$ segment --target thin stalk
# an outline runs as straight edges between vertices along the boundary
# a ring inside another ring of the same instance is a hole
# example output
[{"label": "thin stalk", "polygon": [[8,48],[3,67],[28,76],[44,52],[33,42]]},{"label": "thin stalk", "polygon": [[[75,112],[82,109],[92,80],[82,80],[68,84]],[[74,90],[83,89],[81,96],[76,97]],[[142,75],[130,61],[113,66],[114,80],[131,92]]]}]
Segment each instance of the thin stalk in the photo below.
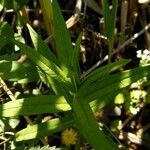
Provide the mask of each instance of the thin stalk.
[{"label": "thin stalk", "polygon": [[111,36],[109,38],[109,59],[108,63],[111,63],[111,59],[113,50],[114,46],[113,48],[114,45],[115,31],[116,18],[117,12],[118,0],[113,0],[112,6],[113,6],[111,14],[111,19],[110,17],[111,21],[111,26],[112,24],[111,31]]},{"label": "thin stalk", "polygon": [[111,63],[111,59],[113,51],[114,39],[115,38],[110,38],[112,39],[108,39],[108,43],[109,47],[108,52],[108,63]]}]

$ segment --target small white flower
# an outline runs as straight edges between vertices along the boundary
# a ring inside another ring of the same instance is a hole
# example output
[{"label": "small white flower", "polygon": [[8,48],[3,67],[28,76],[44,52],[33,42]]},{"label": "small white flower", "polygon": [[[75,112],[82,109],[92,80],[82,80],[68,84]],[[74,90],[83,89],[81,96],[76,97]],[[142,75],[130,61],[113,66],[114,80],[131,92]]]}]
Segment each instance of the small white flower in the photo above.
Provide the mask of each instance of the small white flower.
[{"label": "small white flower", "polygon": [[143,4],[144,3],[148,3],[150,0],[138,0],[138,3]]},{"label": "small white flower", "polygon": [[141,59],[143,60],[147,60],[147,56],[146,55],[142,55]]},{"label": "small white flower", "polygon": [[144,56],[145,55],[149,55],[150,53],[150,51],[146,49],[143,51]]},{"label": "small white flower", "polygon": [[141,58],[142,54],[142,50],[138,50],[137,53],[137,57],[140,58]]}]

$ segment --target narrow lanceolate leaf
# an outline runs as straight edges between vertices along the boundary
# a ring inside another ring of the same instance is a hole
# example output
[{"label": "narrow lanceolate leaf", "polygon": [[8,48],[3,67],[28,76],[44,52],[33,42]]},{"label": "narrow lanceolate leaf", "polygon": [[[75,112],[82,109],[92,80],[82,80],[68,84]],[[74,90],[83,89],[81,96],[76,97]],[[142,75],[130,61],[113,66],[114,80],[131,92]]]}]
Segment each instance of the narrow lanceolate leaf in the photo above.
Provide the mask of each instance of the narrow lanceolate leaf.
[{"label": "narrow lanceolate leaf", "polygon": [[71,66],[70,64],[71,68],[75,74],[75,78],[78,84],[79,81],[80,73],[81,73],[80,70],[79,61],[80,47],[81,42],[82,38],[82,34],[80,34],[77,40],[74,48],[73,53],[71,57]]},{"label": "narrow lanceolate leaf", "polygon": [[52,11],[51,0],[46,0],[42,1],[44,0],[39,0],[40,6],[42,11],[44,22],[48,35],[53,37],[53,15]]},{"label": "narrow lanceolate leaf", "polygon": [[89,103],[91,108],[94,112],[101,109],[107,105],[112,103],[113,101],[114,103],[114,99],[116,95],[120,92],[122,91],[118,90],[114,90],[116,91],[112,90],[114,91],[104,94],[106,95],[98,96],[93,97],[95,96],[93,96],[91,100],[91,96],[89,99],[85,99],[90,102],[91,103]]},{"label": "narrow lanceolate leaf", "polygon": [[65,118],[58,118],[47,121],[43,123],[37,124],[30,126],[29,126],[26,128],[20,131],[15,134],[15,139],[18,143],[18,141],[22,141],[29,140],[37,138],[38,139],[42,137],[44,137],[55,133],[63,130],[64,129],[69,127],[73,125],[74,122],[72,118],[68,117],[63,117]]},{"label": "narrow lanceolate leaf", "polygon": [[90,84],[91,84],[96,81],[101,79],[110,73],[116,70],[125,65],[130,61],[128,60],[123,60],[119,61],[109,64],[98,69],[97,69],[84,78],[82,82],[82,88],[90,86]]},{"label": "narrow lanceolate leaf", "polygon": [[109,4],[108,0],[102,0],[102,8],[104,19],[105,31],[108,38],[111,38],[112,34],[111,23],[111,16],[109,8]]},{"label": "narrow lanceolate leaf", "polygon": [[104,131],[100,131],[98,125],[91,109],[89,105],[85,99],[75,98],[73,101],[73,110],[75,114],[75,118],[78,126],[82,134],[87,141],[87,142],[91,144],[92,147],[96,150],[98,150],[100,147],[105,150],[105,149],[107,150],[111,149],[111,150],[115,149],[115,146],[110,138],[106,136],[103,132]]},{"label": "narrow lanceolate leaf", "polygon": [[64,111],[67,111],[71,109],[70,107],[63,96],[59,97],[61,96],[43,95],[40,96],[30,97],[29,98],[19,99],[15,101],[11,101],[0,105],[0,117],[7,117],[22,116],[26,115],[24,116],[39,114],[48,113],[52,113]]},{"label": "narrow lanceolate leaf", "polygon": [[111,27],[112,33],[111,33],[113,36],[115,29],[114,31],[115,27],[116,17],[117,13],[118,1],[119,0],[113,0],[112,5],[113,9],[112,7],[111,18]]},{"label": "narrow lanceolate leaf", "polygon": [[114,34],[115,23],[116,19],[117,9],[118,4],[118,0],[113,0],[112,5],[112,10],[110,10],[109,5],[109,1],[107,0],[102,0],[102,4],[103,10],[104,19],[105,31],[108,38],[112,38]]},{"label": "narrow lanceolate leaf", "polygon": [[[14,36],[14,32],[11,26],[8,22],[4,21],[1,21],[0,24],[0,37],[1,35],[4,39],[4,35],[6,39],[13,38]],[[7,40],[7,42],[8,42],[8,41]]]},{"label": "narrow lanceolate leaf", "polygon": [[53,0],[52,3],[53,12],[54,26],[55,39],[56,43],[57,51],[58,58],[61,64],[61,67],[64,68],[69,66],[70,64],[73,51],[73,48],[70,36],[68,30],[67,30],[65,22],[61,13],[60,9],[56,0]]},{"label": "narrow lanceolate leaf", "polygon": [[69,78],[66,77],[66,76],[58,66],[46,58],[38,52],[34,50],[28,46],[18,41],[12,39],[13,42],[20,48],[23,53],[27,54],[28,57],[39,67],[48,75],[52,78],[54,78],[58,81],[62,83],[62,87],[63,85],[63,83],[68,86],[70,86],[70,83]]},{"label": "narrow lanceolate leaf", "polygon": [[146,77],[149,73],[150,75],[150,66],[146,66],[144,67],[140,67],[130,70],[115,74],[106,76],[106,77],[99,81],[95,82],[89,87],[84,88],[81,90],[79,90],[80,96],[86,97],[86,99],[90,100],[107,95],[110,93],[120,90],[123,88],[128,86],[132,84],[131,83],[135,82],[143,77]]},{"label": "narrow lanceolate leaf", "polygon": [[0,50],[1,52],[1,48],[6,44],[7,44],[7,40],[6,37],[2,36],[0,36]]},{"label": "narrow lanceolate leaf", "polygon": [[36,50],[40,53],[46,58],[53,62],[54,63],[58,65],[58,62],[56,57],[53,52],[52,52],[48,46],[41,38],[32,28],[28,23],[27,25],[32,41],[34,46]]}]

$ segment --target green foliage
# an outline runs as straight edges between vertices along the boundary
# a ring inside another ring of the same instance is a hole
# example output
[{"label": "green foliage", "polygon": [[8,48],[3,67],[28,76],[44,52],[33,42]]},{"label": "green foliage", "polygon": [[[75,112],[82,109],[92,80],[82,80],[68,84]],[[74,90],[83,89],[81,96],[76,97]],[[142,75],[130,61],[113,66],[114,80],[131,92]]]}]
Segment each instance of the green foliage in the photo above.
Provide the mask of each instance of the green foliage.
[{"label": "green foliage", "polygon": [[58,59],[60,63],[60,66],[64,71],[70,69],[71,62],[72,61],[71,59],[73,55],[73,48],[71,40],[71,38],[68,31],[66,27],[66,25],[60,10],[58,5],[57,1],[53,1],[52,4],[53,13],[54,25],[54,33],[57,51]]},{"label": "green foliage", "polygon": [[25,148],[24,150],[63,150],[60,148],[56,148],[55,146],[51,147],[47,145],[42,147],[40,146],[33,147],[35,146]]},{"label": "green foliage", "polygon": [[19,115],[20,116],[25,116],[39,114],[50,113],[54,113],[63,111],[67,111],[71,109],[64,98],[64,97],[48,95],[38,95],[40,96],[26,98],[22,99],[19,99],[15,101],[11,101],[4,104],[0,106],[0,116],[3,117],[14,117]]},{"label": "green foliage", "polygon": [[46,43],[44,43],[40,36],[35,32],[29,24],[27,24],[27,25],[31,38],[33,44],[35,49],[36,49],[36,51],[40,53],[46,58],[52,61],[53,63],[58,64],[58,60],[57,60],[55,55],[54,55],[52,51],[48,46]]},{"label": "green foliage", "polygon": [[[82,33],[78,38],[74,47],[72,45],[71,39],[57,1],[49,1],[52,7],[54,23],[54,36],[56,47],[56,54],[48,47],[42,39],[32,28],[28,23],[27,27],[33,44],[33,48],[25,44],[14,38],[14,34],[12,29],[6,22],[0,23],[0,35],[4,36],[4,39],[0,38],[0,48],[9,43],[18,47],[22,54],[26,54],[30,61],[26,61],[22,63],[15,60],[9,60],[3,59],[0,62],[0,77],[9,81],[16,81],[22,83],[27,83],[21,80],[28,80],[28,82],[37,81],[39,77],[46,85],[54,91],[55,95],[42,95],[26,97],[13,101],[2,103],[0,106],[0,118],[10,118],[22,116],[42,115],[46,113],[51,113],[56,114],[61,111],[62,115],[56,115],[56,117],[45,122],[35,122],[35,124],[29,125],[25,128],[21,129],[11,136],[11,140],[18,142],[22,142],[34,139],[39,139],[49,135],[60,132],[66,128],[74,126],[78,129],[81,135],[95,150],[99,150],[100,146],[103,149],[117,149],[117,144],[112,139],[111,135],[106,135],[102,128],[101,131],[93,113],[93,109],[101,108],[108,104],[112,103],[115,96],[124,88],[131,85],[134,82],[150,73],[150,66],[146,66],[135,68],[133,69],[115,73],[119,68],[127,64],[130,60],[123,60],[98,68],[82,79],[80,77],[81,73],[79,65],[79,60],[80,46]],[[112,43],[114,36],[114,31],[117,5],[117,1],[113,0],[113,9],[110,13],[108,1],[103,1],[106,33]],[[6,33],[8,29],[10,33]]]},{"label": "green foliage", "polygon": [[92,72],[82,80],[82,88],[84,87],[88,87],[94,82],[104,77],[105,76],[110,75],[108,74],[118,69],[124,65],[125,65],[130,61],[128,60],[121,60],[123,61],[114,62],[116,63],[109,64],[105,66],[95,70]]},{"label": "green foliage", "polygon": [[21,141],[28,140],[36,138],[40,138],[45,136],[47,135],[51,135],[58,132],[62,131],[64,129],[69,127],[73,125],[74,121],[73,121],[72,117],[68,116],[61,118],[52,119],[43,123],[41,123],[29,126],[26,128],[16,133],[14,138],[16,138],[13,140],[17,141]]},{"label": "green foliage", "polygon": [[12,53],[14,49],[14,44],[10,43],[8,43],[9,38],[14,38],[14,32],[12,28],[8,23],[4,21],[5,22],[0,22],[0,44],[1,42],[0,47],[0,55],[4,56],[2,58],[7,55],[13,54]]},{"label": "green foliage", "polygon": [[106,34],[109,39],[113,38],[114,34],[115,24],[116,14],[117,10],[118,0],[113,0],[112,3],[112,10],[110,10],[109,5],[109,1],[107,0],[102,0],[103,10],[104,19],[105,29]]},{"label": "green foliage", "polygon": [[27,2],[28,3],[29,0],[22,0],[24,1],[16,0],[0,0],[0,12],[5,6],[5,8],[9,8],[10,9],[11,8],[15,10],[17,10],[24,6]]},{"label": "green foliage", "polygon": [[4,21],[5,22],[0,22],[0,34],[1,36],[5,36],[7,39],[11,37],[14,37],[14,32],[12,28],[8,23]]},{"label": "green foliage", "polygon": [[[35,66],[29,61],[22,64],[16,61],[10,61],[2,60],[4,61],[0,61],[0,70],[3,70],[1,71],[3,72],[0,71],[0,75],[3,79],[11,81],[14,81],[18,83],[26,83],[36,81],[40,78],[39,77],[36,70]],[[32,71],[32,72],[30,71],[31,69]]]},{"label": "green foliage", "polygon": [[111,57],[114,45],[115,31],[116,16],[117,12],[118,0],[113,0],[112,3],[112,10],[110,10],[109,3],[109,1],[107,0],[102,0],[103,12],[104,20],[105,32],[108,39],[109,51],[109,62],[111,62]]}]

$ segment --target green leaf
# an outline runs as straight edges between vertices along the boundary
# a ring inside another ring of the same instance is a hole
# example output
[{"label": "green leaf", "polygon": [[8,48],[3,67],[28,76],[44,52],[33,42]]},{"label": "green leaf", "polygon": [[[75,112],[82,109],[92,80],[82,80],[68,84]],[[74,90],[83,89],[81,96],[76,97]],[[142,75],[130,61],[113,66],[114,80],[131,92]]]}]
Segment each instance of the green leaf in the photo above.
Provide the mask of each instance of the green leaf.
[{"label": "green leaf", "polygon": [[3,133],[6,131],[9,131],[16,128],[20,122],[20,119],[16,117],[17,118],[2,118],[1,116],[0,123],[0,132]]},{"label": "green leaf", "polygon": [[81,42],[82,38],[82,34],[80,34],[76,42],[75,46],[73,50],[73,53],[71,57],[71,70],[73,70],[74,76],[76,80],[76,81],[79,85],[79,80],[81,72],[80,70],[79,61],[80,47]]},{"label": "green leaf", "polygon": [[14,45],[13,43],[9,43],[9,39],[12,38],[14,38],[14,33],[12,28],[7,22],[4,21],[0,22],[0,56],[4,57],[1,55],[7,55],[5,54],[10,55],[14,50]]},{"label": "green leaf", "polygon": [[73,68],[74,72],[75,72],[79,73],[77,74],[80,75],[80,70],[79,61],[80,47],[81,42],[82,38],[82,34],[79,35],[77,40],[73,51],[73,55],[70,57],[72,57],[71,60],[71,67]]},{"label": "green leaf", "polygon": [[128,60],[120,60],[122,61],[118,61],[107,65],[99,68],[100,69],[97,69],[89,74],[89,75],[85,77],[81,83],[82,83],[82,87],[81,88],[89,87],[92,83],[101,79],[110,73],[116,70],[125,65],[130,61]]},{"label": "green leaf", "polygon": [[4,21],[5,22],[0,22],[0,36],[3,36],[4,39],[4,37],[9,39],[10,38],[14,37],[14,33],[12,28],[8,23]]},{"label": "green leaf", "polygon": [[54,26],[55,39],[57,50],[57,55],[59,60],[61,64],[61,68],[65,70],[70,66],[72,60],[71,60],[73,53],[73,48],[72,43],[68,30],[67,30],[65,21],[61,13],[60,9],[56,0],[53,0],[52,3],[53,12]]},{"label": "green leaf", "polygon": [[[49,60],[58,65],[58,62],[55,55],[54,55],[48,47],[42,40],[38,34],[30,27],[32,26],[27,25],[31,36],[32,41],[36,50],[42,55]],[[38,71],[41,78],[44,83],[48,85],[48,87],[52,87],[52,88],[56,95],[66,95],[66,92],[58,82],[58,81],[52,78],[48,75],[48,77],[39,67]]]},{"label": "green leaf", "polygon": [[[16,81],[18,83],[25,83],[35,81],[37,81],[39,78],[38,74],[35,67],[31,62],[27,61],[23,63],[22,64],[17,62],[18,61],[8,61],[2,60],[4,61],[0,61],[0,76],[4,79],[11,81]],[[33,71],[30,71],[31,70]]]},{"label": "green leaf", "polygon": [[12,39],[13,42],[21,49],[23,53],[27,54],[28,57],[39,67],[48,75],[52,78],[53,78],[58,81],[62,84],[62,87],[66,86],[65,87],[65,89],[67,85],[69,90],[71,87],[70,79],[66,76],[58,66],[46,58],[38,52],[26,45],[18,41]]},{"label": "green leaf", "polygon": [[0,105],[0,116],[3,117],[7,117],[22,116],[26,115],[24,116],[39,114],[48,113],[52,113],[64,111],[67,111],[71,109],[69,105],[66,101],[63,96],[59,97],[61,96],[44,95],[40,95],[40,96],[31,97],[22,99],[19,99],[15,101],[11,101]]},{"label": "green leaf", "polygon": [[102,0],[102,6],[103,10],[102,8],[103,12],[104,19],[105,31],[108,38],[111,38],[112,34],[111,36],[112,32],[111,25],[111,16],[109,8],[109,4],[108,0]]},{"label": "green leaf", "polygon": [[6,37],[0,36],[0,50],[1,52],[1,48],[5,45],[7,44],[7,40]]},{"label": "green leaf", "polygon": [[120,91],[121,90],[117,90],[115,91],[114,91],[107,93],[103,95],[98,96],[100,95],[87,99],[86,100],[91,103],[89,103],[91,108],[92,108],[93,111],[96,111],[101,109],[107,105],[113,102],[113,101],[115,97]]},{"label": "green leaf", "polygon": [[0,10],[5,7],[9,9],[11,8],[12,9],[17,10],[24,6],[26,4],[28,4],[26,3],[30,0],[22,0],[24,1],[16,0],[0,0],[0,7],[1,9]]},{"label": "green leaf", "polygon": [[12,129],[14,129],[19,125],[20,121],[20,119],[18,118],[9,118],[9,124]]},{"label": "green leaf", "polygon": [[53,53],[48,46],[41,38],[32,28],[28,23],[27,25],[32,41],[34,46],[36,50],[40,53],[46,58],[53,62],[54,63],[58,65],[58,62],[56,57]]},{"label": "green leaf", "polygon": [[115,74],[106,76],[106,77],[99,81],[93,83],[90,87],[82,88],[82,90],[79,90],[80,96],[82,96],[86,98],[86,99],[90,101],[90,100],[95,99],[99,97],[102,97],[110,94],[111,93],[121,90],[121,89],[126,87],[130,85],[134,82],[138,80],[143,77],[147,76],[150,72],[150,66],[144,66],[146,67],[141,67],[135,68],[131,70],[124,71],[120,73]]},{"label": "green leaf", "polygon": [[5,7],[7,8],[11,8],[13,5],[13,1],[11,0],[0,0],[0,4],[1,10]]},{"label": "green leaf", "polygon": [[106,34],[109,39],[113,38],[115,26],[116,17],[118,2],[118,0],[113,0],[112,5],[112,10],[110,10],[109,5],[109,1],[107,0],[102,0],[102,4],[103,10],[104,20],[105,30]]},{"label": "green leaf", "polygon": [[111,139],[106,136],[103,132],[104,131],[100,131],[98,125],[91,109],[89,105],[85,99],[82,99],[78,97],[79,98],[74,98],[73,103],[73,110],[75,114],[75,118],[78,126],[85,139],[90,143],[93,148],[97,150],[101,147],[104,149],[108,150],[111,149],[116,149],[113,147],[115,147],[114,143],[111,140]]},{"label": "green leaf", "polygon": [[20,141],[29,140],[37,138],[40,138],[46,136],[51,135],[55,133],[63,130],[64,129],[69,127],[73,125],[74,121],[69,117],[68,116],[63,118],[58,118],[47,121],[43,123],[38,124],[30,126],[29,126],[26,128],[20,131],[15,134],[15,139],[17,142]]},{"label": "green leaf", "polygon": [[12,53],[11,55],[7,53],[5,54],[0,56],[0,61],[4,61],[4,60],[8,61],[12,61],[17,60],[20,56],[20,54],[18,53]]},{"label": "green leaf", "polygon": [[127,98],[126,98],[124,93],[122,92],[119,93],[115,96],[114,103],[118,105],[119,103],[119,105],[124,103]]},{"label": "green leaf", "polygon": [[115,27],[116,17],[117,13],[118,1],[119,0],[114,0],[112,1],[112,5],[113,9],[112,7],[111,18],[111,30],[112,34],[111,32],[112,36],[111,34],[112,37],[114,35]]},{"label": "green leaf", "polygon": [[47,145],[46,145],[42,147],[39,145],[38,146],[34,146],[24,147],[24,146],[19,149],[20,150],[23,148],[25,150],[64,150],[61,148],[56,148],[56,146],[49,147],[51,146]]},{"label": "green leaf", "polygon": [[42,69],[38,68],[37,68],[41,79],[49,88],[53,88],[52,89],[56,95],[66,95],[66,90],[63,88],[62,87],[60,83],[56,80],[45,73]]},{"label": "green leaf", "polygon": [[[64,91],[64,96],[66,96],[65,94],[67,91],[67,95],[71,95],[70,94],[74,91],[71,81],[71,80],[57,65],[46,58],[36,51],[30,47],[18,41],[11,39],[11,42],[14,42],[23,52],[23,53],[27,54],[28,57],[43,71],[41,75],[39,76],[43,76],[42,79],[46,80],[44,81],[49,81],[48,84],[49,85],[51,85],[51,87],[54,87],[54,85],[57,87],[59,87],[59,90],[62,89],[61,91]],[[67,102],[69,102],[68,99],[69,96],[68,96],[67,97]],[[58,93],[59,95],[62,93]],[[69,99],[71,100],[70,97]]]},{"label": "green leaf", "polygon": [[21,8],[29,2],[29,0],[25,0],[21,1],[19,0],[15,0],[19,8]]}]

